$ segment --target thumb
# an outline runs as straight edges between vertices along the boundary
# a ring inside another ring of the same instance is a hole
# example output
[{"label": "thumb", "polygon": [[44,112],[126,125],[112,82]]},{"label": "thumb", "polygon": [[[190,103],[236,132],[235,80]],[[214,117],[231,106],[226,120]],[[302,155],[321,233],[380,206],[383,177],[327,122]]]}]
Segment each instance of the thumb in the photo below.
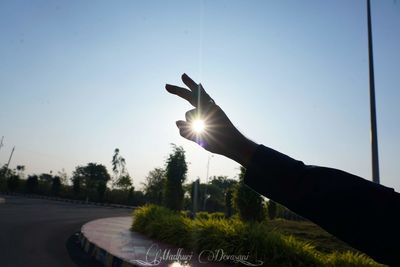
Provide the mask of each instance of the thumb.
[{"label": "thumb", "polygon": [[195,141],[195,135],[191,129],[191,125],[189,122],[181,120],[180,120],[176,122],[176,124],[179,130],[180,135],[185,138],[192,141]]},{"label": "thumb", "polygon": [[176,122],[176,124],[179,129],[180,135],[185,138],[196,143],[202,147],[205,148],[207,147],[207,143],[205,139],[199,134],[195,134],[192,128],[192,126],[190,122],[180,120]]}]

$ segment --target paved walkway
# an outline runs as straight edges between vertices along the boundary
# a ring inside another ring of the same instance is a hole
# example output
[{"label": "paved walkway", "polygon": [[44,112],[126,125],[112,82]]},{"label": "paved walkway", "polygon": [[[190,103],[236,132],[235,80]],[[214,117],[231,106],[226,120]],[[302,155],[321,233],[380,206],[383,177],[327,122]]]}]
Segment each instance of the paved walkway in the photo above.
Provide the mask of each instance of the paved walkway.
[{"label": "paved walkway", "polygon": [[81,230],[83,235],[82,244],[86,251],[93,255],[107,266],[169,266],[173,267],[186,266],[203,266],[225,267],[230,266],[217,261],[208,261],[205,259],[200,263],[198,255],[192,252],[154,240],[150,239],[143,235],[130,230],[132,219],[131,217],[113,217],[92,221],[84,225]]}]

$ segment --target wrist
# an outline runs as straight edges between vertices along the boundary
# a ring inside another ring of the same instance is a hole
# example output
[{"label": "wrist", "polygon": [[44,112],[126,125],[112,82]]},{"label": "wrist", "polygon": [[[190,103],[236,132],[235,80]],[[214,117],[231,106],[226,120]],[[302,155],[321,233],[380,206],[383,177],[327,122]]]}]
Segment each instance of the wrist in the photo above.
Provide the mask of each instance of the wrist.
[{"label": "wrist", "polygon": [[235,143],[232,147],[233,148],[230,154],[231,155],[227,155],[228,157],[242,165],[243,167],[247,168],[249,164],[254,153],[258,146],[258,144],[245,137],[244,135],[240,134],[240,135]]}]

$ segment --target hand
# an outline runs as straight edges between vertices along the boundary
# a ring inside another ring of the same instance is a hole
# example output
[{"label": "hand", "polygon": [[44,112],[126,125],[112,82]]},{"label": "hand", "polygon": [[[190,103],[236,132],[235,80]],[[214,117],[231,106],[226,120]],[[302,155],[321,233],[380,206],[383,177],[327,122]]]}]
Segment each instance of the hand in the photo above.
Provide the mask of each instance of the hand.
[{"label": "hand", "polygon": [[[189,89],[167,84],[166,89],[168,92],[176,95],[188,101],[195,108],[185,113],[186,121],[180,120],[176,122],[178,128],[181,136],[197,143],[208,151],[226,156],[236,161],[246,167],[258,144],[251,141],[241,134],[232,123],[224,112],[205,91],[201,84],[196,84],[187,74],[182,74],[182,81]],[[192,124],[195,119],[200,119],[204,121],[205,127],[204,131],[200,133],[196,133],[193,129]]]}]

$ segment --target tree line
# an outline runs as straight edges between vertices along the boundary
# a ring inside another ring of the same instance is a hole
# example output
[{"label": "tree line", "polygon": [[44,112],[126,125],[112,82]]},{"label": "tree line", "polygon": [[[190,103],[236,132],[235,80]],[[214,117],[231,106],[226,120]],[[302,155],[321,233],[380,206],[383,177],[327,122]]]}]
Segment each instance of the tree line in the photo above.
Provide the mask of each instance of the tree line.
[{"label": "tree line", "polygon": [[82,200],[122,204],[138,206],[150,203],[164,206],[175,211],[186,210],[194,215],[196,211],[217,212],[224,213],[227,218],[236,214],[243,220],[250,221],[261,221],[267,218],[283,217],[291,219],[302,219],[279,204],[272,201],[267,201],[261,196],[245,185],[243,181],[245,170],[242,166],[239,175],[239,180],[231,179],[226,176],[212,176],[207,183],[202,183],[198,180],[191,183],[187,183],[187,174],[188,168],[184,148],[172,144],[172,149],[163,167],[157,167],[150,171],[145,179],[142,190],[135,190],[131,177],[126,168],[126,160],[121,156],[119,148],[115,149],[112,158],[112,171],[111,175],[103,164],[91,163],[81,166],[77,166],[69,178],[64,170],[55,174],[51,173],[33,174],[24,177],[24,166],[19,165],[14,169],[9,169],[5,164],[0,170],[0,192],[13,192],[43,195]]}]

